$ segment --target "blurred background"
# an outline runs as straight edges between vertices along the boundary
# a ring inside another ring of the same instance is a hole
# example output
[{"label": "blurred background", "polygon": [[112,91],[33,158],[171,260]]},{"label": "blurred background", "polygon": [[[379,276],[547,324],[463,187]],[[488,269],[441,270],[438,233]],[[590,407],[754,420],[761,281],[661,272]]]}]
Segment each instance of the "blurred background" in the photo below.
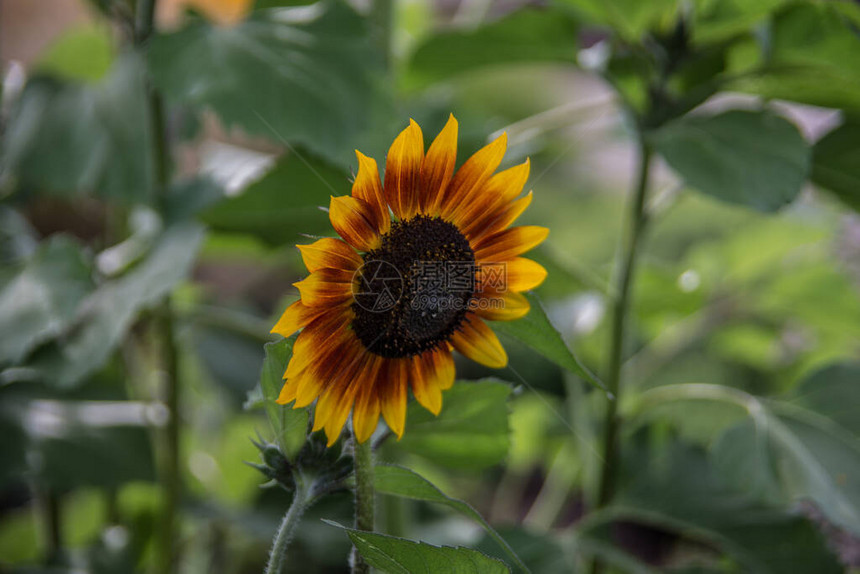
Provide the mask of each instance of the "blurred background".
[{"label": "blurred background", "polygon": [[[452,111],[460,123],[459,162],[505,130],[510,143],[502,168],[530,159],[534,202],[522,220],[551,228],[550,239],[534,254],[550,273],[538,292],[553,323],[584,364],[601,373],[606,360],[612,276],[636,164],[635,129],[627,109],[636,99],[635,48],[681,32],[699,75],[728,79],[687,106],[698,115],[767,108],[798,127],[812,162],[788,196],[765,208],[695,189],[661,158],[655,162],[648,205],[650,225],[633,291],[630,356],[624,362],[626,431],[619,506],[607,514],[585,516],[595,493],[604,396],[513,338],[505,337],[511,368],[494,372],[458,359],[459,379],[493,377],[511,384],[510,396],[484,396],[477,411],[453,411],[443,445],[432,440],[438,429],[411,407],[404,440],[385,442],[378,457],[416,469],[448,494],[472,503],[509,541],[536,573],[572,572],[596,554],[618,572],[840,572],[860,567],[860,412],[860,219],[852,208],[860,205],[860,128],[840,131],[838,158],[810,147],[860,110],[860,45],[856,4],[848,2],[605,2],[617,18],[601,19],[597,3],[445,0],[305,4],[278,0],[159,0],[153,33],[141,28],[138,0],[1,0],[0,11],[2,72],[0,220],[0,572],[159,572],[159,532],[174,531],[181,554],[175,571],[233,574],[263,571],[270,541],[291,497],[243,462],[260,460],[251,438],[272,436],[258,385],[269,329],[298,292],[291,285],[306,273],[294,243],[333,233],[321,205],[350,191],[356,148],[381,162],[392,139],[414,117],[430,142]],[[475,523],[429,503],[381,498],[380,531],[438,544],[465,545],[499,555]],[[309,511],[295,540],[291,572],[345,572],[349,540],[319,518],[351,523],[352,501],[347,492],[326,497]],[[471,429],[455,417],[478,418],[496,407],[509,415]],[[745,73],[781,59],[788,64],[744,83]],[[716,388],[719,400],[691,401],[698,390]],[[151,121],[153,109],[163,117],[164,139]],[[166,166],[156,158],[163,143],[170,147]],[[181,483],[164,486],[173,464]],[[764,133],[758,149],[778,148]],[[164,524],[166,499],[176,524]],[[694,383],[690,397],[676,388]]]}]

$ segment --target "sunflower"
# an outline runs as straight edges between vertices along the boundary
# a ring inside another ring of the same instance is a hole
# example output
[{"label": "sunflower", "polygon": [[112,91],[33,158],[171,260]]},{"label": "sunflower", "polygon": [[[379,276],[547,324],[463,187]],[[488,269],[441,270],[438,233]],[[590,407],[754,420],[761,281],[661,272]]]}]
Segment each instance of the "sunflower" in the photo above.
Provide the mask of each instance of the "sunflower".
[{"label": "sunflower", "polygon": [[453,385],[455,372],[452,350],[490,368],[506,367],[507,353],[484,320],[505,321],[521,318],[529,311],[529,303],[521,292],[538,286],[547,275],[543,266],[520,256],[546,239],[549,229],[536,226],[510,226],[532,201],[532,193],[518,199],[529,173],[529,161],[495,174],[507,147],[505,133],[474,154],[455,172],[458,126],[453,114],[426,153],[421,129],[414,121],[398,135],[387,154],[383,185],[376,161],[356,151],[359,167],[350,196],[331,197],[329,219],[341,238],[323,238],[311,244],[298,246],[310,276],[296,283],[301,299],[288,307],[271,332],[287,337],[299,330],[278,402],[300,408],[317,400],[313,430],[325,429],[330,446],[338,437],[351,412],[355,438],[362,443],[373,434],[381,413],[390,429],[400,438],[404,431],[409,388],[419,403],[436,415],[442,408],[442,392]]}]

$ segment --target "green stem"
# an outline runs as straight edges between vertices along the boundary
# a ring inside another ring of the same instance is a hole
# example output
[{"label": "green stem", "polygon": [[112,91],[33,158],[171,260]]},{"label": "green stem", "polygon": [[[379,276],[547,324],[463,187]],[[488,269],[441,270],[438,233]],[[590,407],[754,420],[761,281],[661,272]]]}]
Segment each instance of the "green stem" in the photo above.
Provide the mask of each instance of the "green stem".
[{"label": "green stem", "polygon": [[292,503],[281,523],[274,540],[265,572],[265,574],[281,574],[286,561],[288,547],[292,539],[296,527],[300,521],[303,514],[310,504],[309,489],[305,481],[300,475],[296,475],[296,486]]},{"label": "green stem", "polygon": [[[369,440],[362,443],[356,443],[354,448],[355,490],[355,526],[356,530],[374,531],[374,489],[373,485],[374,475],[372,446]],[[370,568],[354,547],[352,558],[352,574],[369,574]]]},{"label": "green stem", "polygon": [[54,566],[62,564],[63,554],[61,501],[59,495],[55,492],[49,489],[45,489],[40,495],[41,500],[39,505],[43,514],[45,541],[45,556],[44,561],[46,566]]},{"label": "green stem", "polygon": [[[646,224],[645,208],[651,159],[651,151],[640,131],[639,138],[639,163],[635,189],[630,206],[630,223],[621,255],[622,264],[618,278],[613,309],[609,362],[606,381],[608,390],[616,399],[607,401],[604,417],[603,457],[596,508],[600,509],[608,505],[613,496],[619,456],[618,434],[621,422],[618,413],[618,406],[620,401],[621,377],[632,281],[634,276],[641,240]],[[596,561],[592,566],[592,573],[602,570],[600,564]]]},{"label": "green stem", "polygon": [[159,336],[163,349],[162,358],[164,374],[165,400],[168,416],[163,440],[162,461],[162,489],[163,497],[160,522],[159,568],[158,572],[167,574],[175,571],[179,556],[177,540],[177,515],[179,510],[181,494],[180,405],[181,398],[178,374],[178,354],[176,344],[171,302],[169,297],[161,304],[159,320]]},{"label": "green stem", "polygon": [[[173,312],[171,301],[168,295],[160,306],[158,317],[158,333],[162,348],[162,367],[164,374],[164,398],[168,414],[168,421],[165,429],[162,454],[162,484],[163,496],[159,534],[158,573],[169,574],[175,571],[179,558],[177,539],[177,517],[181,496],[181,477],[180,424],[181,400],[178,359]],[[169,154],[164,115],[164,104],[161,96],[151,83],[147,80],[147,107],[153,176],[153,201],[160,206],[163,215],[166,207],[169,182]],[[157,0],[138,0],[135,42],[138,46],[144,45],[153,34]]]}]

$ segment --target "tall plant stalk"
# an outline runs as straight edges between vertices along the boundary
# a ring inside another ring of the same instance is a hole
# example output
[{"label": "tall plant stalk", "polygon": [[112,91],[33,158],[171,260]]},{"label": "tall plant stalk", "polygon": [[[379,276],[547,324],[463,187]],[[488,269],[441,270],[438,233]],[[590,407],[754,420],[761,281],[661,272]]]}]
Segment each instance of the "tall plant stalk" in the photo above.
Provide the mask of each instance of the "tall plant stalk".
[{"label": "tall plant stalk", "polygon": [[[622,383],[622,367],[625,356],[625,346],[632,285],[647,219],[645,208],[648,188],[651,159],[651,151],[640,129],[638,133],[638,147],[639,159],[625,235],[619,255],[620,266],[616,281],[612,315],[610,347],[606,384],[614,399],[606,402],[603,429],[603,458],[596,504],[597,509],[607,506],[613,497],[620,456],[619,447],[619,433],[621,422],[618,412]],[[595,574],[602,570],[602,564],[595,560],[590,571]]]},{"label": "tall plant stalk", "polygon": [[[160,305],[157,316],[157,332],[160,343],[163,378],[163,397],[168,413],[168,417],[162,443],[161,458],[162,503],[159,533],[159,551],[157,557],[157,572],[167,574],[174,572],[178,563],[177,526],[176,517],[179,509],[181,493],[181,479],[180,424],[181,398],[179,376],[178,351],[176,347],[174,317],[169,294]],[[165,212],[169,180],[169,150],[164,117],[164,103],[160,94],[147,78],[147,115],[149,120],[150,152],[153,174],[153,201]],[[135,44],[139,47],[144,45],[153,34],[157,0],[138,0],[135,33]]]}]

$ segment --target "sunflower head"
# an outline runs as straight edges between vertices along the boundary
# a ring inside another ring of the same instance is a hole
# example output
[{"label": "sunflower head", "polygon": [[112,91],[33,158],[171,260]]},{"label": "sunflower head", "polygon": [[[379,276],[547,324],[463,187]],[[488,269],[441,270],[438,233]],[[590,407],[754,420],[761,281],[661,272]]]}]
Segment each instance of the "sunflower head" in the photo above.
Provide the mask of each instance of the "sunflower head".
[{"label": "sunflower head", "polygon": [[546,238],[548,229],[535,226],[511,226],[531,202],[531,193],[519,198],[529,172],[529,162],[495,173],[507,148],[505,134],[475,153],[455,173],[458,125],[453,115],[425,153],[422,131],[414,121],[395,139],[386,158],[384,181],[374,160],[357,152],[359,169],[350,196],[332,197],[328,215],[340,238],[324,238],[299,248],[310,275],[296,284],[301,299],[288,307],[272,331],[287,337],[300,328],[278,403],[304,407],[316,400],[314,430],[325,429],[329,444],[335,443],[351,412],[355,439],[363,443],[373,434],[381,413],[392,431],[400,437],[404,431],[408,390],[424,408],[438,415],[442,406],[442,393],[454,383],[453,350],[489,367],[500,368],[508,364],[504,348],[484,321],[513,320],[526,315],[530,306],[521,292],[540,285],[547,273],[540,265],[521,256]]}]

